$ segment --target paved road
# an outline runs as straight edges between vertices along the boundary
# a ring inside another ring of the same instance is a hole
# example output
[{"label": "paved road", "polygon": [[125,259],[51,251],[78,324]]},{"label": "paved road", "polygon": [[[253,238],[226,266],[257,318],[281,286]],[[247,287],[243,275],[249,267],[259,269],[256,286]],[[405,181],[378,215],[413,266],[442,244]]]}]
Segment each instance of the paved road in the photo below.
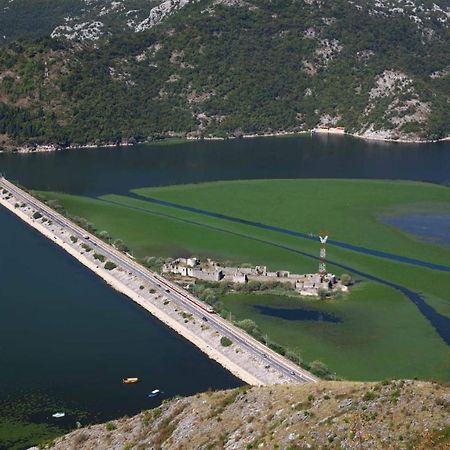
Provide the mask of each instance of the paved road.
[{"label": "paved road", "polygon": [[317,382],[316,378],[293,363],[267,347],[227,321],[216,314],[207,313],[208,306],[177,285],[167,280],[156,273],[145,268],[110,245],[97,238],[22,190],[18,188],[4,178],[0,178],[0,187],[5,188],[15,196],[17,200],[25,202],[34,209],[65,229],[81,241],[99,250],[110,260],[153,287],[158,292],[180,305],[186,312],[190,313],[199,320],[206,316],[210,327],[239,345],[255,357],[263,360],[264,365],[269,365],[276,369],[294,383]]}]

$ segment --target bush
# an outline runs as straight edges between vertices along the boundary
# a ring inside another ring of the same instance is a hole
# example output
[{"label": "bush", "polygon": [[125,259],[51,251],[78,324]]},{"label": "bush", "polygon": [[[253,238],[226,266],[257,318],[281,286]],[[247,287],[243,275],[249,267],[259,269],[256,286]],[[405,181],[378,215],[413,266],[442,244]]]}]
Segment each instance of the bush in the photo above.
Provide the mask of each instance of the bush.
[{"label": "bush", "polygon": [[120,239],[116,239],[113,244],[118,250],[124,253],[128,252],[129,250],[128,246]]},{"label": "bush", "polygon": [[286,349],[281,345],[273,342],[269,342],[268,345],[268,347],[280,354],[284,356],[286,353]]},{"label": "bush", "polygon": [[43,217],[42,214],[36,211],[33,215],[32,217],[35,219],[39,219]]},{"label": "bush", "polygon": [[239,327],[248,333],[252,335],[255,331],[256,330],[260,331],[259,330],[258,326],[256,324],[253,320],[249,319],[245,319],[238,322],[237,325]]},{"label": "bush", "polygon": [[323,362],[317,360],[310,363],[310,371],[314,374],[321,378],[333,378],[333,376],[331,372],[328,368]]},{"label": "bush", "polygon": [[161,272],[162,267],[165,262],[164,258],[160,257],[146,256],[142,261],[143,265],[152,270]]},{"label": "bush", "polygon": [[108,232],[106,231],[101,231],[96,235],[99,235],[97,236],[103,240],[108,241],[109,241],[110,237]]},{"label": "bush", "polygon": [[352,276],[347,273],[343,273],[340,278],[341,283],[345,286],[349,286],[352,282]]},{"label": "bush", "polygon": [[88,254],[91,250],[92,252],[92,248],[88,245],[86,243],[82,243],[81,246]]},{"label": "bush", "polygon": [[117,266],[116,264],[110,261],[107,261],[104,266],[105,269],[108,270],[112,270],[116,268]]},{"label": "bush", "polygon": [[220,341],[222,346],[227,347],[231,346],[232,344],[232,342],[228,337],[224,336],[223,336]]},{"label": "bush", "polygon": [[108,431],[112,431],[116,429],[117,428],[114,423],[110,422],[109,421],[106,425],[106,430]]},{"label": "bush", "polygon": [[94,259],[98,260],[102,262],[106,261],[105,260],[105,256],[101,254],[95,253],[94,254]]},{"label": "bush", "polygon": [[70,235],[70,239],[74,244],[78,242],[78,238],[72,235],[71,237]]},{"label": "bush", "polygon": [[298,365],[301,365],[302,361],[301,357],[295,353],[289,350],[287,350],[285,356],[288,359]]}]

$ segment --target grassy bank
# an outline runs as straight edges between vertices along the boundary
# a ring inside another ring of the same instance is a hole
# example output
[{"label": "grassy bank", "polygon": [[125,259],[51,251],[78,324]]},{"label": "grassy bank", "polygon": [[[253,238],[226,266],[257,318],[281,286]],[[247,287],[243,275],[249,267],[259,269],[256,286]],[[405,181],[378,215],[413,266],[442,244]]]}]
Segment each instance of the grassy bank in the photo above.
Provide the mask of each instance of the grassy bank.
[{"label": "grassy bank", "polygon": [[[276,342],[301,355],[306,361],[319,360],[324,362],[336,372],[339,377],[362,380],[377,380],[385,378],[430,378],[446,380],[450,371],[450,362],[448,348],[430,327],[426,319],[417,313],[415,306],[398,292],[375,283],[364,282],[354,287],[350,294],[334,300],[320,301],[300,300],[284,296],[242,294],[225,296],[221,300],[225,307],[239,320],[250,318]],[[277,310],[290,310],[294,313],[299,310],[318,311],[332,315],[342,321],[337,323],[324,321],[302,320],[294,320],[262,314],[256,306],[267,306]]]},{"label": "grassy bank", "polygon": [[[423,183],[380,181],[340,180],[263,180],[254,181],[223,182],[135,190],[136,197],[125,195],[108,195],[95,199],[56,193],[43,193],[64,206],[70,214],[87,218],[99,230],[107,230],[112,237],[123,239],[138,258],[149,255],[166,257],[196,255],[241,263],[264,264],[271,269],[286,269],[300,273],[317,271],[317,261],[299,253],[318,254],[318,243],[272,230],[262,229],[247,223],[237,223],[222,217],[212,217],[203,213],[150,202],[149,197],[269,225],[310,233],[323,229],[328,230],[333,239],[447,266],[450,260],[450,247],[422,241],[380,222],[380,216],[401,211],[448,211],[450,207],[450,189]],[[346,319],[338,324],[312,322],[287,325],[283,320],[256,314],[251,306],[253,301],[262,301],[262,297],[227,297],[226,302],[237,317],[252,317],[273,340],[300,351],[306,360],[321,359],[341,376],[356,379],[371,379],[395,376],[449,379],[450,350],[430,324],[407,298],[394,289],[374,283],[366,283],[364,289],[357,287],[351,295],[333,304],[323,304],[324,308],[337,308]],[[450,316],[450,274],[368,255],[330,245],[328,251],[330,260],[402,285],[423,294],[427,302],[443,315]],[[263,300],[271,304],[283,305],[288,300],[278,297]],[[342,268],[330,264],[329,268],[340,275]]]}]

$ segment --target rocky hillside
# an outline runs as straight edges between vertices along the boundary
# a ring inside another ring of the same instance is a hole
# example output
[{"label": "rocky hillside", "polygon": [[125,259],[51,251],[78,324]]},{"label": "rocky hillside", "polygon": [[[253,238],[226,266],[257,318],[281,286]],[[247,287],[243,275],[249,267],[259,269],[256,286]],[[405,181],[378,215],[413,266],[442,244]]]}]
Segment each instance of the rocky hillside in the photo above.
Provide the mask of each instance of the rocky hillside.
[{"label": "rocky hillside", "polygon": [[54,450],[185,449],[308,449],[317,448],[340,449],[450,449],[450,388],[430,383],[405,381],[375,383],[323,382],[316,385],[280,386],[257,388],[245,387],[229,391],[204,393],[190,398],[181,398],[166,402],[159,408],[143,412],[135,417],[116,420],[105,424],[80,429],[56,440],[51,445]]},{"label": "rocky hillside", "polygon": [[[7,44],[0,49],[0,146],[11,148],[16,145],[53,143],[59,145],[140,141],[160,135],[176,135],[196,137],[237,136],[244,134],[305,131],[317,126],[343,126],[350,132],[363,136],[396,139],[440,139],[450,134],[450,5],[444,0],[336,0],[329,2],[318,0],[271,1],[267,0],[137,0],[109,2],[105,0],[63,0],[53,13],[48,13],[50,1],[0,0],[0,20]],[[13,40],[30,34],[41,37],[36,40]],[[34,14],[36,26],[28,24]]]}]

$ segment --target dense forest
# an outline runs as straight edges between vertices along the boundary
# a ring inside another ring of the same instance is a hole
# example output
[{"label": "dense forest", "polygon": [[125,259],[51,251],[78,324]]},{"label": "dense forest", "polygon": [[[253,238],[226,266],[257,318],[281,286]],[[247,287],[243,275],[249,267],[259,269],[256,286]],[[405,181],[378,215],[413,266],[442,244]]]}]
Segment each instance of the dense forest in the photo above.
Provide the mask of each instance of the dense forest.
[{"label": "dense forest", "polygon": [[276,1],[216,2],[202,0],[192,3],[171,15],[156,26],[140,33],[124,32],[113,33],[94,42],[52,39],[48,35],[34,39],[16,40],[0,49],[0,146],[10,148],[17,145],[54,143],[62,146],[142,141],[160,136],[173,135],[204,137],[307,130],[319,125],[337,125],[357,134],[382,133],[391,138],[440,139],[450,134],[450,30],[442,21],[431,21],[422,29],[405,14],[378,15],[345,0],[335,0],[324,4],[311,1]]}]

